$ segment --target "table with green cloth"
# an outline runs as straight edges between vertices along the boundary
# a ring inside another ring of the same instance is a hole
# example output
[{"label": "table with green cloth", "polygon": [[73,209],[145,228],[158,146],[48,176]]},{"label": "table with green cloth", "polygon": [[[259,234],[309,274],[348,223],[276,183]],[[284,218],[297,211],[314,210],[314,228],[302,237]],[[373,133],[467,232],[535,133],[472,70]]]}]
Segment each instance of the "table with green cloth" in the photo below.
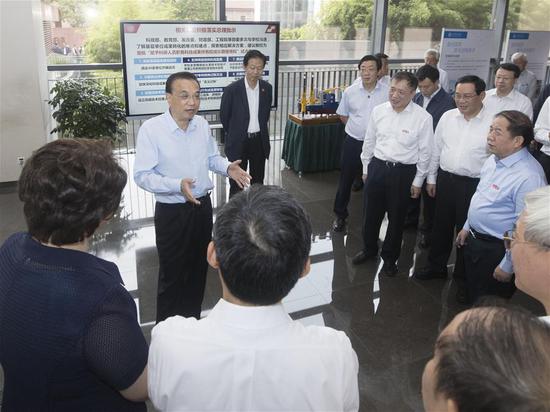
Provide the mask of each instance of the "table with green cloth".
[{"label": "table with green cloth", "polygon": [[342,144],[345,136],[344,129],[345,125],[340,122],[323,124],[307,125],[301,125],[289,119],[286,124],[284,138],[282,157],[287,166],[298,172],[314,172],[340,169],[341,154]]}]

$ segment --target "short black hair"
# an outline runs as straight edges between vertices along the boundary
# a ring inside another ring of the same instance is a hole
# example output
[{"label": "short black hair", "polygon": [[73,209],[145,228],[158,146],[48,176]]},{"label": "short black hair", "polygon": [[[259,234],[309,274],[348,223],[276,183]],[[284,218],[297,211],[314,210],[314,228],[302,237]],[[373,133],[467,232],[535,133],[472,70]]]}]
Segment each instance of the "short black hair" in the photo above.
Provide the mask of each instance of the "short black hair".
[{"label": "short black hair", "polygon": [[476,94],[479,95],[486,90],[486,84],[484,80],[475,75],[467,75],[459,78],[456,83],[455,87],[456,89],[456,85],[461,84],[474,84]]},{"label": "short black hair", "polygon": [[361,64],[366,61],[373,61],[376,63],[377,71],[381,69],[382,67],[382,62],[380,58],[374,55],[366,55],[362,57],[358,64],[358,69],[360,69]]},{"label": "short black hair", "polygon": [[28,159],[23,168],[19,181],[19,197],[22,202],[29,233],[39,241],[59,245],[77,243],[92,235],[102,221],[111,217],[118,208],[121,198],[121,194],[127,179],[127,174],[117,163],[113,156],[111,144],[104,140],[78,139],[59,139],[41,147]]},{"label": "short black hair", "polygon": [[254,50],[249,50],[245,55],[243,59],[243,66],[247,66],[250,59],[253,58],[258,58],[262,60],[264,65],[265,66],[267,62],[267,58],[262,52],[252,49]]},{"label": "short black hair", "polygon": [[529,117],[523,113],[519,111],[515,110],[505,110],[507,111],[502,111],[496,114],[495,117],[502,117],[506,119],[509,123],[507,130],[511,133],[513,137],[518,136],[522,136],[523,140],[522,147],[528,147],[534,138],[534,134],[533,125]]},{"label": "short black hair", "polygon": [[408,85],[412,90],[416,90],[418,86],[418,81],[414,74],[411,73],[406,71],[399,71],[392,77],[392,81],[396,80],[397,81],[406,81]]},{"label": "short black hair", "polygon": [[520,68],[516,65],[512,63],[503,63],[499,65],[495,71],[495,73],[500,69],[507,70],[505,71],[510,71],[514,73],[514,78],[518,78],[521,74],[521,72]]},{"label": "short black hair", "polygon": [[165,86],[165,92],[167,93],[171,93],[172,91],[172,85],[174,81],[179,79],[190,80],[195,81],[199,87],[200,89],[200,84],[197,78],[193,73],[185,71],[181,71],[183,72],[178,72],[174,73],[167,78]]},{"label": "short black hair", "polygon": [[415,75],[419,82],[424,80],[427,78],[434,82],[438,81],[440,77],[440,74],[438,69],[430,65],[425,65],[421,66],[417,71]]},{"label": "short black hair", "polygon": [[467,313],[455,332],[448,335],[440,336],[436,344],[438,360],[435,372],[435,391],[446,398],[456,401],[459,412],[476,411],[493,411],[520,412],[548,410],[548,401],[550,397],[550,326],[530,314],[504,307],[474,309]]},{"label": "short black hair", "polygon": [[272,305],[283,299],[295,285],[303,272],[308,259],[311,246],[311,226],[309,218],[300,204],[288,193],[278,186],[253,185],[248,189],[236,195],[221,209],[216,218],[213,234],[213,241],[221,275],[229,291],[240,300],[255,305]]},{"label": "short black hair", "polygon": [[389,59],[389,56],[384,53],[376,53],[374,56],[382,60],[383,59]]}]

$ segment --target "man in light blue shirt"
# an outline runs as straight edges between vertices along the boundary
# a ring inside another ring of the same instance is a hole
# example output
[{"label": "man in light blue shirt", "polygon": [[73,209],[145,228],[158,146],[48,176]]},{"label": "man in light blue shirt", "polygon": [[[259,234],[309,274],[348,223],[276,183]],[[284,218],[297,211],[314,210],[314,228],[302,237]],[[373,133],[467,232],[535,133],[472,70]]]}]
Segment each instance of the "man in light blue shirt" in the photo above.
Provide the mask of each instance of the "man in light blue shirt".
[{"label": "man in light blue shirt", "polygon": [[233,178],[241,188],[246,186],[251,177],[239,167],[240,159],[231,163],[220,155],[207,121],[196,114],[200,105],[200,86],[194,74],[187,72],[179,72],[169,76],[166,82],[166,97],[169,107],[168,111],[145,122],[139,130],[134,167],[134,179],[139,187],[155,194],[155,227],[156,241],[159,258],[159,274],[157,304],[157,323],[173,315],[200,318],[201,307],[207,272],[206,251],[211,238],[212,226],[212,208],[209,194],[214,185],[208,175],[210,171]]},{"label": "man in light blue shirt", "polygon": [[502,239],[505,231],[512,230],[524,206],[524,198],[527,193],[547,183],[541,166],[531,155],[527,149],[534,136],[532,124],[529,118],[521,112],[513,110],[498,113],[492,123],[487,140],[489,150],[492,154],[482,167],[480,181],[472,198],[468,212],[468,217],[463,228],[457,236],[457,245],[464,248],[466,284],[469,300],[473,302],[482,295],[495,295],[510,299],[515,289],[512,279],[513,269],[510,255],[505,253],[504,245]]},{"label": "man in light blue shirt", "polygon": [[371,55],[366,55],[360,61],[358,65],[362,81],[354,83],[345,90],[337,110],[341,120],[345,125],[345,138],[342,148],[341,169],[339,182],[334,204],[334,212],[336,216],[333,225],[333,231],[338,232],[344,231],[348,212],[347,207],[349,202],[353,180],[362,173],[362,165],[360,157],[364,138],[371,113],[374,107],[388,101],[389,87],[377,80],[378,73],[382,67],[382,63],[379,58]]}]

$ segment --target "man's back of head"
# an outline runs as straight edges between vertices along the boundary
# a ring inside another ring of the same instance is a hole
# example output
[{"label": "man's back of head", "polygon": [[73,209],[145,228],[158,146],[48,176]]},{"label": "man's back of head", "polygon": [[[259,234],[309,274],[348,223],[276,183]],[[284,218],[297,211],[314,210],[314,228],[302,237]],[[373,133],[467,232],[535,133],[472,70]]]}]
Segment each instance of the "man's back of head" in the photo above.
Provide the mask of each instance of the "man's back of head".
[{"label": "man's back of head", "polygon": [[307,269],[311,244],[311,225],[308,217],[301,205],[290,195],[278,186],[253,185],[249,190],[240,193],[232,198],[217,215],[214,227],[213,240],[218,269],[225,285],[231,294],[239,300],[252,305],[270,305],[279,302],[287,295]]}]

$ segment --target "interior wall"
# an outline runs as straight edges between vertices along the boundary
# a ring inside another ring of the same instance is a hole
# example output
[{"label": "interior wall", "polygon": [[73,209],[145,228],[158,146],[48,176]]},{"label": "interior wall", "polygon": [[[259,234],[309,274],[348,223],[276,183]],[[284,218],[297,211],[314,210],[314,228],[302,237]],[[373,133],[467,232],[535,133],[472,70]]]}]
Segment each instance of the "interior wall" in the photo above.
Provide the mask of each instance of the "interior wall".
[{"label": "interior wall", "polygon": [[48,104],[48,90],[46,60],[42,24],[41,5],[39,0],[0,0],[0,183],[18,180],[22,167],[17,158],[27,159],[31,153],[47,141],[50,125]]}]

